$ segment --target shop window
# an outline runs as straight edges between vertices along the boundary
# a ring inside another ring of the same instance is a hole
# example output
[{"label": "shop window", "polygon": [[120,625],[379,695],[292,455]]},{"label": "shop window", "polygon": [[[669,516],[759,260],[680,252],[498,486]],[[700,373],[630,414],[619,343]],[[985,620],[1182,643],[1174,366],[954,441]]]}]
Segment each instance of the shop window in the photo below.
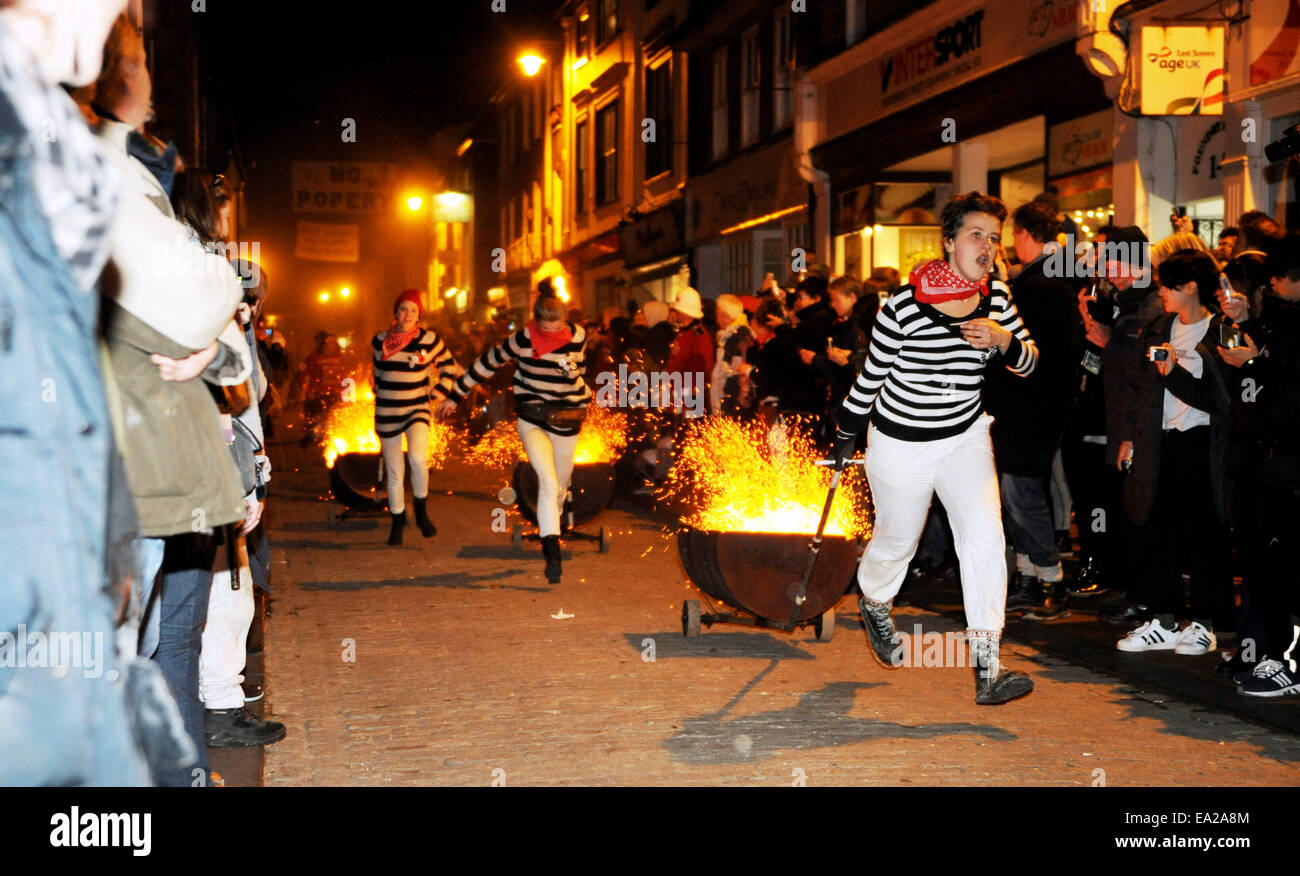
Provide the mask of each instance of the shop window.
[{"label": "shop window", "polygon": [[671,79],[672,75],[671,62],[667,60],[658,66],[646,71],[646,115],[655,122],[655,140],[645,145],[645,177],[649,179],[672,169],[672,156],[673,124]]},{"label": "shop window", "polygon": [[598,206],[612,203],[618,199],[618,114],[620,102],[616,100],[596,111],[596,197]]},{"label": "shop window", "polygon": [[728,151],[728,119],[729,113],[727,79],[727,50],[724,46],[713,55],[712,78],[712,156],[715,161],[725,157]]},{"label": "shop window", "polygon": [[758,30],[755,26],[742,39],[742,62],[741,141],[741,147],[747,146],[757,141],[759,137],[759,120],[761,73],[761,62],[758,35]]},{"label": "shop window", "polygon": [[726,291],[735,294],[748,294],[753,292],[753,242],[751,237],[740,238],[726,242]]}]

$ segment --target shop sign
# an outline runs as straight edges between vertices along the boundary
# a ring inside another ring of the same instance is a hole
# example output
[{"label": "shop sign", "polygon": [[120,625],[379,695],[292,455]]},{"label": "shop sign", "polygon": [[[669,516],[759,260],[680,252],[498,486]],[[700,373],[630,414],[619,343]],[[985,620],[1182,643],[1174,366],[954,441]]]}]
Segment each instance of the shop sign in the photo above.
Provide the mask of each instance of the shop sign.
[{"label": "shop sign", "polygon": [[1113,110],[1109,108],[1087,116],[1051,126],[1048,133],[1048,176],[1055,177],[1074,173],[1080,170],[1110,163],[1113,157]]},{"label": "shop sign", "polygon": [[1220,26],[1144,26],[1142,30],[1140,61],[1141,113],[1145,115],[1221,115],[1223,111],[1224,69],[1224,28]]},{"label": "shop sign", "polygon": [[393,166],[388,163],[296,161],[291,165],[293,208],[296,212],[325,213],[375,213],[388,209],[393,199],[394,179]]},{"label": "shop sign", "polygon": [[683,223],[684,219],[684,199],[678,198],[668,205],[643,216],[622,229],[621,234],[622,252],[625,266],[630,267],[661,259],[682,251],[684,247]]},{"label": "shop sign", "polygon": [[1179,164],[1180,174],[1177,190],[1181,202],[1186,203],[1223,195],[1222,163],[1226,155],[1227,140],[1225,122],[1221,119],[1178,119],[1178,136],[1180,144],[1185,144],[1185,151],[1180,154]]},{"label": "shop sign", "polygon": [[[1249,86],[1254,87],[1300,73],[1300,0],[1251,0],[1249,17],[1245,23],[1245,41],[1249,66]],[[1245,86],[1241,76],[1236,76],[1233,83],[1236,90]]]},{"label": "shop sign", "polygon": [[333,262],[357,262],[359,258],[359,225],[344,225],[299,221],[297,227],[295,257],[300,259]]},{"label": "shop sign", "polygon": [[824,142],[1010,64],[1076,37],[1078,0],[1000,0],[996,3],[971,3],[956,15],[937,23],[928,12],[922,12],[868,40],[879,42],[880,52],[839,76],[826,82],[819,97],[829,109]]}]

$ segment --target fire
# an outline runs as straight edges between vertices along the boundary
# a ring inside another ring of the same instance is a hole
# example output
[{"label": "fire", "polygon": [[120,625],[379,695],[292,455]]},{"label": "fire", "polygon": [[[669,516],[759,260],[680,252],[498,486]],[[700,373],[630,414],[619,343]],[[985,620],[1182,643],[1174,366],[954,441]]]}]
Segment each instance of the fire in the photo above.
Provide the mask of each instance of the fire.
[{"label": "fire", "polygon": [[[589,407],[587,417],[583,424],[575,453],[575,464],[615,462],[628,443],[628,420],[625,413],[609,410],[593,404]],[[499,421],[478,442],[466,451],[466,461],[473,465],[496,469],[509,467],[527,457],[513,421]]]},{"label": "fire", "polygon": [[[323,447],[326,466],[332,468],[338,456],[347,453],[381,453],[380,441],[374,429],[375,397],[367,376],[355,374],[351,377],[356,396],[353,401],[340,403],[329,410]],[[428,440],[428,467],[437,469],[444,465],[451,446],[453,431],[450,426],[434,422],[430,424]]]},{"label": "fire", "polygon": [[[799,423],[783,429],[779,424],[766,433],[759,422],[747,424],[724,418],[710,418],[691,424],[682,442],[667,484],[668,493],[678,495],[697,510],[682,522],[701,530],[813,534],[816,530],[832,477],[831,467],[814,464],[820,456],[807,430]],[[844,472],[825,530],[826,535],[865,536],[869,531],[866,482],[859,467],[853,466]]]}]

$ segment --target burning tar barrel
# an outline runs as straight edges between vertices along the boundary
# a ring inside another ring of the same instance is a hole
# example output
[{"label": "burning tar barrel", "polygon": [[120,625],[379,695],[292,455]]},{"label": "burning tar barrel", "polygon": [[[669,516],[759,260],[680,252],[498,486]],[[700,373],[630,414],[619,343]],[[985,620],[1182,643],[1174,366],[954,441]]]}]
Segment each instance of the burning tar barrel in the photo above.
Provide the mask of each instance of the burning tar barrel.
[{"label": "burning tar barrel", "polygon": [[[794,598],[806,565],[811,535],[791,533],[701,530],[684,525],[677,533],[679,553],[687,574],[703,592],[729,606],[765,619],[788,623],[794,607]],[[798,621],[811,620],[833,608],[852,584],[861,545],[856,538],[828,535],[823,540]]]},{"label": "burning tar barrel", "polygon": [[[571,477],[570,490],[572,497],[572,526],[577,526],[593,519],[611,502],[614,491],[614,467],[612,462],[576,463]],[[513,470],[512,485],[516,495],[517,506],[522,516],[532,524],[537,525],[537,518],[535,504],[539,489],[538,479],[535,471],[527,461],[519,461]],[[566,529],[570,524],[566,520]]]},{"label": "burning tar barrel", "polygon": [[382,460],[381,454],[364,452],[346,452],[335,457],[329,469],[331,490],[335,498],[349,509],[359,511],[379,511],[387,508],[387,499],[382,491],[379,477]]}]

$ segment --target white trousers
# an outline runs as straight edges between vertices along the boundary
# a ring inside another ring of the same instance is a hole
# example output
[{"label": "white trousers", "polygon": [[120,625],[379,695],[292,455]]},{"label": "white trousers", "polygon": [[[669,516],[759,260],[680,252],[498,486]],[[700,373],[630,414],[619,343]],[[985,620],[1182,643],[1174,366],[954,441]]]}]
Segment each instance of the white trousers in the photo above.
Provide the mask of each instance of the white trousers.
[{"label": "white trousers", "polygon": [[529,460],[539,479],[539,494],[535,505],[541,536],[558,535],[560,531],[560,516],[570,483],[578,439],[578,435],[560,436],[520,419],[517,422],[517,428]]},{"label": "white trousers", "polygon": [[960,567],[964,604],[968,629],[1001,631],[1004,625],[1007,573],[999,488],[989,430],[993,418],[985,413],[961,435],[928,442],[903,441],[881,433],[874,425],[870,428],[865,467],[876,512],[875,527],[858,571],[859,586],[866,597],[877,602],[891,602],[901,587],[922,534],[932,495],[937,493],[949,517]]},{"label": "white trousers", "polygon": [[234,574],[239,588],[232,591],[227,549],[224,544],[218,548],[209,596],[208,615],[202,634],[199,667],[199,694],[207,709],[243,708],[244,692],[241,686],[246,659],[246,641],[255,610],[252,579],[244,537],[236,536],[237,569]]},{"label": "white trousers", "polygon": [[[411,424],[402,434],[380,439],[386,475],[386,483],[389,509],[392,514],[402,514],[405,509],[404,471],[409,468],[413,495],[417,499],[426,498],[428,491],[428,442],[429,426],[421,422]],[[403,435],[406,437],[407,449],[404,456],[402,448]]]}]

